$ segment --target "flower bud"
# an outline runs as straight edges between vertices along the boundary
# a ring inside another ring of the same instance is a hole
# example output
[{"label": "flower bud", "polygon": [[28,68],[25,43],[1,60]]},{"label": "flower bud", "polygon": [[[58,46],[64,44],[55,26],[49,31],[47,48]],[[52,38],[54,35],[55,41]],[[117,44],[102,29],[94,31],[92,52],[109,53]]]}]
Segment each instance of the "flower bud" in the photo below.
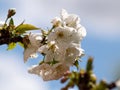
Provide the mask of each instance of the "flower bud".
[{"label": "flower bud", "polygon": [[9,18],[14,15],[15,15],[16,11],[16,9],[14,8],[12,8],[8,10],[8,14],[7,18]]},{"label": "flower bud", "polygon": [[90,80],[94,83],[96,83],[97,78],[96,78],[95,74],[91,74],[90,76]]}]

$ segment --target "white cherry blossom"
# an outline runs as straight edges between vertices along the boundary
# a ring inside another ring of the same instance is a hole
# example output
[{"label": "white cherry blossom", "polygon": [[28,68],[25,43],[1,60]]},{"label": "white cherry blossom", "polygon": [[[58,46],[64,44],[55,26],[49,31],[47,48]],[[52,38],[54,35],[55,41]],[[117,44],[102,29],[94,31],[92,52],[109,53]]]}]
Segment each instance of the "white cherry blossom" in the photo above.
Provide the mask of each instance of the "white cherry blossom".
[{"label": "white cherry blossom", "polygon": [[24,62],[26,62],[29,57],[35,58],[38,56],[36,54],[39,47],[42,46],[41,40],[42,42],[42,36],[39,34],[29,34],[29,37],[28,35],[30,43],[28,43],[27,47],[24,51]]},{"label": "white cherry blossom", "polygon": [[[66,71],[67,72],[69,70],[70,66],[73,66],[75,62],[79,58],[84,54],[84,50],[81,47],[81,43],[82,39],[86,36],[86,30],[80,23],[80,17],[79,19],[78,15],[72,14],[68,14],[66,10],[63,9],[61,12],[60,17],[55,17],[52,21],[53,27],[50,31],[46,37],[46,44],[45,42],[43,46],[40,42],[42,39],[43,38],[39,35],[31,35],[29,38],[30,42],[30,46],[26,49],[26,51],[28,55],[26,55],[26,58],[30,57],[33,54],[34,57],[34,53],[38,52],[44,55],[43,63],[39,65],[34,66],[29,69],[29,73],[34,74],[36,74],[40,76],[46,81],[52,80],[56,80],[62,77]],[[29,53],[27,52],[30,51]]]},{"label": "white cherry blossom", "polygon": [[65,46],[69,44],[70,43],[74,43],[72,42],[77,43],[79,44],[80,42],[83,38],[84,37],[86,36],[86,31],[84,27],[82,27],[77,30],[73,28],[69,27],[58,27],[56,28],[55,28],[53,32],[51,32],[48,36],[48,41],[54,41],[58,44],[62,43],[63,44],[67,44],[62,46]]},{"label": "white cherry blossom", "polygon": [[65,51],[64,62],[67,64],[65,65],[72,66],[77,59],[83,55],[84,55],[84,50],[80,48],[79,44],[71,43]]},{"label": "white cherry blossom", "polygon": [[55,17],[52,21],[53,25],[58,25],[58,21],[59,23],[59,27],[61,25],[62,26],[66,26],[76,28],[79,26],[80,26],[80,19],[78,15],[74,14],[70,14],[64,9],[63,8],[60,14],[60,17]]},{"label": "white cherry blossom", "polygon": [[61,13],[61,17],[62,21],[66,26],[75,28],[79,25],[77,24],[80,24],[80,19],[78,15],[74,14],[68,14],[68,12],[64,9],[62,9]]},{"label": "white cherry blossom", "polygon": [[41,65],[37,65],[32,67],[27,71],[32,74],[37,74],[37,75],[42,77],[44,81],[52,80],[56,80],[62,77],[65,73],[65,71],[66,73],[69,69],[70,68],[65,65],[61,63],[56,64],[52,66],[53,65],[45,64],[45,63]]},{"label": "white cherry blossom", "polygon": [[64,59],[63,60],[64,54],[59,51],[61,51],[58,46],[54,43],[50,43],[49,45],[44,45],[39,48],[38,51],[39,52],[45,55],[44,58],[44,62],[49,62],[55,60],[59,62],[63,61]]},{"label": "white cherry blossom", "polygon": [[51,22],[52,23],[54,27],[61,26],[61,19],[59,17],[55,17]]}]

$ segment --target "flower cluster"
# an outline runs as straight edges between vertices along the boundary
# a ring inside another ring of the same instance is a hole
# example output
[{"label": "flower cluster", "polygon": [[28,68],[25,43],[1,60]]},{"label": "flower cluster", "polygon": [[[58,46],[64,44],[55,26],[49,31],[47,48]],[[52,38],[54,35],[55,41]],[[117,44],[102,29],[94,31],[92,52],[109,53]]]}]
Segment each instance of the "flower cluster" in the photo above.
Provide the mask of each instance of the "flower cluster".
[{"label": "flower cluster", "polygon": [[76,61],[84,54],[84,50],[81,47],[81,43],[82,39],[86,36],[86,31],[84,27],[80,24],[80,19],[77,15],[73,14],[68,14],[66,10],[63,9],[61,12],[60,17],[55,17],[52,21],[53,26],[51,30],[50,30],[46,33],[43,31],[42,33],[36,34],[30,34],[28,35],[29,43],[26,48],[24,52],[24,61],[26,62],[29,57],[36,57],[36,53],[40,53],[44,56],[43,60],[39,65],[35,65],[30,68],[29,68],[28,72],[32,74],[36,74],[40,76],[46,81],[52,80],[56,80],[60,78],[68,71],[69,71],[70,66],[73,66],[75,62]]}]

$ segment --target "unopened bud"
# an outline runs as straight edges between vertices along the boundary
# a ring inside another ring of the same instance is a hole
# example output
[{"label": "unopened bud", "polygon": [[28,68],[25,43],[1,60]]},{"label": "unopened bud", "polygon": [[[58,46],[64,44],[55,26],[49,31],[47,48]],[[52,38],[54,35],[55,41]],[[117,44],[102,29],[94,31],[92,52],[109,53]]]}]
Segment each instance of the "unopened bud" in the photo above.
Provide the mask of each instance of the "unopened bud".
[{"label": "unopened bud", "polygon": [[8,16],[7,17],[9,18],[14,15],[15,15],[16,11],[16,9],[14,8],[12,8],[8,10]]},{"label": "unopened bud", "polygon": [[96,78],[95,74],[91,74],[90,76],[90,80],[94,83],[96,83],[97,78]]}]

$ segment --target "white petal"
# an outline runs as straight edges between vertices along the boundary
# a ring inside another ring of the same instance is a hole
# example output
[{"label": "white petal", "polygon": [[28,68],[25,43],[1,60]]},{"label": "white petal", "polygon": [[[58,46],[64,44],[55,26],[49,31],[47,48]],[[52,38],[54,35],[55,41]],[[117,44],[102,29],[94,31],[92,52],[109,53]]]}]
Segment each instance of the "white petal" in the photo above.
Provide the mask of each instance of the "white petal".
[{"label": "white petal", "polygon": [[44,45],[40,47],[39,46],[38,51],[39,53],[44,54],[48,51],[48,49],[47,45]]},{"label": "white petal", "polygon": [[67,18],[65,19],[66,25],[67,26],[75,28],[77,28],[77,24],[81,23],[80,22],[80,19],[77,15],[73,14],[69,14]]},{"label": "white petal", "polygon": [[31,46],[27,48],[24,50],[24,62],[27,62],[27,60],[30,56],[31,58],[31,55],[36,53],[37,49]]},{"label": "white petal", "polygon": [[40,42],[41,40],[42,42],[42,36],[39,34],[33,34],[33,33],[29,35],[29,39],[32,46],[38,47],[42,45]]},{"label": "white petal", "polygon": [[68,14],[66,10],[64,9],[62,9],[61,13],[60,16],[61,14],[61,19],[64,20],[68,17]]},{"label": "white petal", "polygon": [[87,33],[85,27],[81,26],[81,27],[82,28],[78,29],[81,33],[81,36],[84,37],[85,37]]},{"label": "white petal", "polygon": [[55,17],[51,22],[53,25],[54,26],[60,26],[62,22],[60,18],[59,17]]},{"label": "white petal", "polygon": [[51,66],[47,64],[44,64],[40,65],[34,66],[27,71],[32,74],[37,74],[37,75],[42,77],[44,81],[55,80],[56,80],[62,77],[66,71],[67,72],[69,69],[69,68],[63,64],[56,64],[52,66]]},{"label": "white petal", "polygon": [[68,48],[67,48],[65,52],[66,52],[65,55],[65,61],[66,65],[70,66],[74,65],[73,64],[76,60],[78,58],[84,54],[83,51],[84,50],[79,47],[79,44],[71,43]]}]

